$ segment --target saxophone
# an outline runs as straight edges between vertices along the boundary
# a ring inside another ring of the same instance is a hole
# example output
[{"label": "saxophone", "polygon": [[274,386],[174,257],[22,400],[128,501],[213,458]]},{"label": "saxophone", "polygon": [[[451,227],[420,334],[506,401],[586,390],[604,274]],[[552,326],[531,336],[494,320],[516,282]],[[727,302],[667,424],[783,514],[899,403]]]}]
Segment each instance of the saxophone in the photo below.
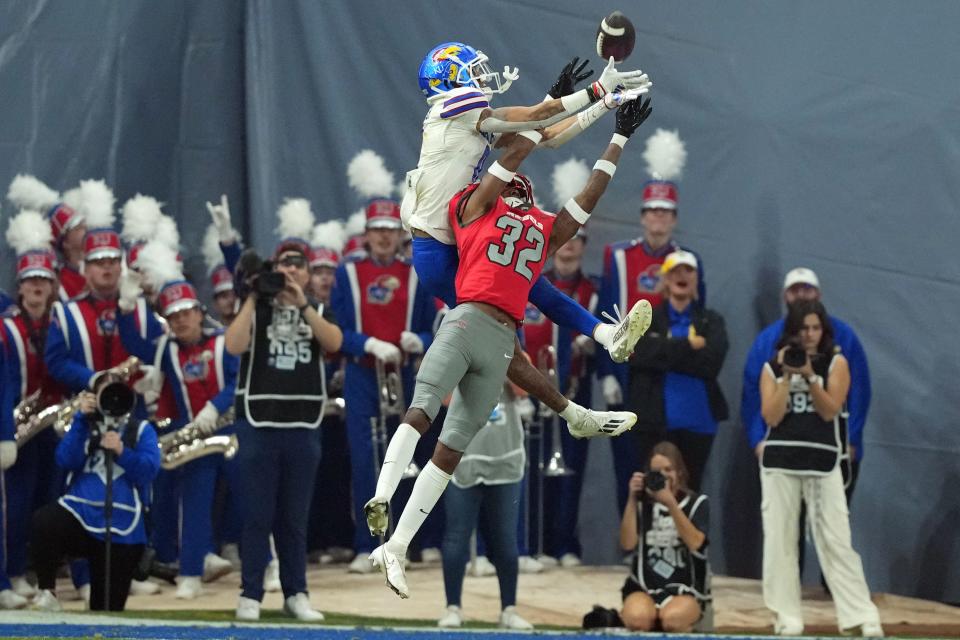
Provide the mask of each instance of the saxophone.
[{"label": "saxophone", "polygon": [[235,422],[235,411],[232,406],[219,417],[213,428],[203,428],[192,422],[175,431],[160,437],[157,442],[161,452],[161,467],[170,471],[198,458],[223,452],[225,459],[232,459],[240,448],[236,435],[213,435],[219,430]]},{"label": "saxophone", "polygon": [[[15,410],[15,414],[17,430],[15,435],[15,439],[18,449],[22,447],[33,438],[47,428],[52,426],[60,438],[67,432],[80,405],[80,394],[63,402],[52,405],[36,412],[40,390],[38,390],[20,402]],[[140,360],[134,356],[130,357],[114,367],[106,370],[105,375],[113,375],[126,382],[139,370]]]}]

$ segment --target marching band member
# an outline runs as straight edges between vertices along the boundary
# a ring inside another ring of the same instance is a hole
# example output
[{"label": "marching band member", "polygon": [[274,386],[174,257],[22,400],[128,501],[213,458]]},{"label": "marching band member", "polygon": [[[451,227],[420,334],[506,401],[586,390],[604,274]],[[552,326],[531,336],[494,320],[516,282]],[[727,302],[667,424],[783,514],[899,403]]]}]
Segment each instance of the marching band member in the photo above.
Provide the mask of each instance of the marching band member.
[{"label": "marching band member", "polygon": [[[44,346],[48,328],[50,307],[56,297],[57,285],[54,254],[51,247],[51,227],[39,212],[23,211],[10,221],[5,237],[17,253],[18,302],[3,320],[1,333],[8,350],[4,393],[10,393],[11,408],[35,393],[40,394],[32,405],[38,411],[63,400],[63,389],[49,377],[43,362]],[[57,444],[52,429],[39,434],[24,445],[11,448],[17,462],[4,473],[6,536],[4,544],[6,549],[6,571],[11,579],[13,591],[20,599],[35,595],[35,590],[25,579],[30,517],[35,504],[47,497],[52,488],[53,451]],[[7,608],[0,595],[0,606]]]},{"label": "marching band member", "polygon": [[[122,343],[127,350],[145,362],[159,361],[162,372],[172,388],[176,409],[171,426],[175,430],[188,424],[212,432],[223,415],[233,404],[239,358],[225,352],[223,330],[203,330],[203,310],[194,288],[184,280],[172,249],[157,240],[144,245],[139,254],[139,269],[154,282],[166,282],[158,288],[157,309],[169,326],[170,333],[148,341],[140,335],[134,316],[135,306],[122,299],[120,305],[119,331]],[[179,599],[193,599],[201,593],[201,577],[208,581],[232,571],[230,563],[213,554],[212,509],[216,478],[221,462],[220,456],[203,456],[174,470],[161,470],[156,483],[154,542],[159,561],[169,563],[177,559],[177,542],[180,538],[180,580],[176,594]],[[177,512],[182,513],[182,531],[177,535]],[[138,278],[129,272],[125,279],[133,280],[132,286],[137,286]]]},{"label": "marching band member", "polygon": [[238,312],[239,302],[234,289],[234,280],[232,272],[226,265],[223,250],[221,249],[219,232],[215,224],[210,224],[203,240],[203,254],[206,265],[213,297],[213,307],[216,311],[220,322],[225,325],[229,325]]},{"label": "marching band member", "polygon": [[[7,198],[19,208],[38,211],[46,215],[53,233],[53,245],[58,255],[59,299],[64,302],[84,292],[87,282],[81,268],[84,251],[83,243],[87,228],[84,215],[66,193],[63,198],[55,191],[33,176],[18,174],[10,184]],[[71,205],[65,201],[70,199]]]}]

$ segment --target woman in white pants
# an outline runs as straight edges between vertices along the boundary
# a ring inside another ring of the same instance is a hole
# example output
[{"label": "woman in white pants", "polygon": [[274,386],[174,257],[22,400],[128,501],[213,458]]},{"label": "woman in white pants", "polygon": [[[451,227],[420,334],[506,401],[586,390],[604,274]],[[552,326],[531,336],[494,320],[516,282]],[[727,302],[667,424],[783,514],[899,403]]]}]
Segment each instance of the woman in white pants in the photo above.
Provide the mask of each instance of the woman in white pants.
[{"label": "woman in white pants", "polygon": [[800,635],[803,631],[800,578],[798,564],[798,525],[801,500],[805,502],[818,558],[835,603],[840,632],[860,631],[864,636],[882,637],[878,608],[871,602],[859,555],[852,548],[848,513],[839,463],[841,448],[839,418],[851,383],[847,361],[834,346],[832,327],[822,303],[807,300],[790,307],[776,357],[764,365],[759,382],[762,402],[761,411],[768,428],[761,457],[762,516],[764,533],[763,586],[765,605],[776,614],[775,631],[782,635]]}]

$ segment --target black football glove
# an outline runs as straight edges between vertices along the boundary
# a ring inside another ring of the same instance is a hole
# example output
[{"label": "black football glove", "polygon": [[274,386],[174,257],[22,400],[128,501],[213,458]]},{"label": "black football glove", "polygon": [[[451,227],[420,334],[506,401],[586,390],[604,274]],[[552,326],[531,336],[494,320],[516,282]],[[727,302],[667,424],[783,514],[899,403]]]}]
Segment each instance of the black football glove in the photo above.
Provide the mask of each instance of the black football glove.
[{"label": "black football glove", "polygon": [[588,63],[587,59],[577,67],[579,61],[579,57],[574,57],[573,60],[564,67],[560,75],[550,89],[548,93],[552,98],[557,99],[567,95],[572,94],[575,90],[575,85],[593,74],[593,69],[583,71]]},{"label": "black football glove", "polygon": [[616,120],[615,133],[622,135],[629,138],[638,127],[649,117],[652,112],[652,108],[650,105],[651,100],[649,97],[644,100],[633,100],[622,105],[617,109]]}]

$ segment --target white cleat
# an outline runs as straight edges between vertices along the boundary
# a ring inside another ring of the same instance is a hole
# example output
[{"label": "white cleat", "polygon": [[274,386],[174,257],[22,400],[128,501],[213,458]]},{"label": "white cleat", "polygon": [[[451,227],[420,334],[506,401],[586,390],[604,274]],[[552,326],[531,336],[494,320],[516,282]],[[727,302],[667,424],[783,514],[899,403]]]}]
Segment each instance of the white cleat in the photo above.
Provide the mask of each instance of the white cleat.
[{"label": "white cleat", "polygon": [[614,331],[612,340],[607,348],[613,361],[619,363],[627,362],[637,342],[649,328],[652,321],[652,308],[648,300],[641,300],[633,305],[626,317],[620,317],[620,311],[615,304],[614,309],[616,318],[603,311],[605,317],[614,323]]},{"label": "white cleat", "polygon": [[636,413],[623,411],[596,411],[573,405],[576,413],[575,419],[568,422],[567,427],[571,435],[576,438],[588,438],[600,436],[615,437],[629,430],[637,421]]},{"label": "white cleat", "polygon": [[364,507],[364,511],[368,526],[371,536],[383,536],[386,532],[389,521],[389,503],[386,499],[375,496],[368,501]]},{"label": "white cleat", "polygon": [[369,560],[383,573],[386,583],[401,599],[405,599],[409,597],[409,591],[406,580],[405,573],[405,558],[400,558],[395,554],[386,549],[386,543],[375,549],[369,556]]}]

